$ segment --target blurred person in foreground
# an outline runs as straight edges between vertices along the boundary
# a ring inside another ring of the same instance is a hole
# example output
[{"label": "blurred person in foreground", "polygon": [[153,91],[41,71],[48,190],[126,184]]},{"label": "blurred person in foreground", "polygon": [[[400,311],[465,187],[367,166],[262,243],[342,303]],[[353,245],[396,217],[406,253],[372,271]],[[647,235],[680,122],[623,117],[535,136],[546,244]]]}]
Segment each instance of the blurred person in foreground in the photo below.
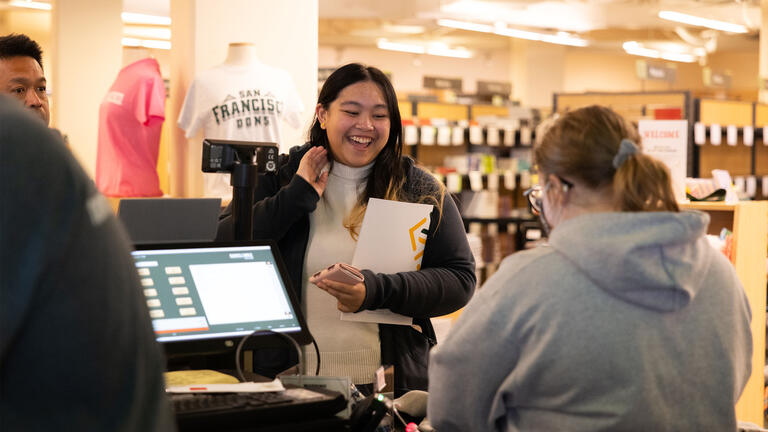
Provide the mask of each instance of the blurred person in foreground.
[{"label": "blurred person in foreground", "polygon": [[438,431],[672,431],[689,430],[736,431],[735,405],[750,375],[752,347],[750,328],[751,311],[743,289],[729,260],[705,240],[709,215],[695,211],[678,211],[666,166],[641,152],[638,134],[632,125],[607,107],[591,106],[564,114],[544,134],[534,150],[534,161],[539,171],[539,183],[528,194],[533,210],[539,212],[543,223],[551,228],[548,245],[509,256],[466,308],[444,343],[431,352],[428,417]]},{"label": "blurred person in foreground", "polygon": [[0,431],[64,430],[83,431],[163,431],[175,429],[163,382],[164,358],[154,336],[147,308],[126,236],[113,215],[110,206],[98,192],[59,137],[11,99],[0,95],[0,268]]}]

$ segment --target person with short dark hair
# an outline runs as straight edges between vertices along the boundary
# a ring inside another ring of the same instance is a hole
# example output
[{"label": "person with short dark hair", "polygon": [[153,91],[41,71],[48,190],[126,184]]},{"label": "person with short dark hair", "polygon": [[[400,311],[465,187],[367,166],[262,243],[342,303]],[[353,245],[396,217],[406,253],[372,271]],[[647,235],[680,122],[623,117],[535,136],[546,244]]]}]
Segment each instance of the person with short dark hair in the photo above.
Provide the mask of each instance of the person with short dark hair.
[{"label": "person with short dark hair", "polygon": [[50,115],[46,83],[46,79],[43,72],[42,59],[42,50],[39,44],[24,34],[10,34],[5,36],[0,36],[0,93],[6,93],[14,97],[32,110],[48,125]]},{"label": "person with short dark hair", "polygon": [[[319,94],[308,143],[291,149],[288,155],[281,155],[276,175],[261,175],[255,195],[253,238],[270,238],[277,241],[297,293],[305,306],[308,325],[316,340],[321,354],[320,375],[349,376],[354,384],[372,384],[375,371],[381,364],[394,365],[395,395],[412,390],[426,390],[428,352],[437,340],[429,318],[450,313],[462,307],[473,294],[476,280],[474,261],[457,207],[440,182],[402,153],[402,127],[396,94],[389,79],[378,68],[352,63],[340,67],[327,78]],[[363,269],[364,282],[350,284],[327,280],[312,284],[307,280],[311,274],[339,262],[351,263],[369,198],[376,198],[433,205],[420,270],[386,274]],[[339,320],[339,311],[353,312],[384,309],[413,318],[413,326]],[[227,212],[219,227],[219,239],[233,238],[232,219]],[[307,350],[307,370],[313,370],[318,361],[314,351]]]},{"label": "person with short dark hair", "polygon": [[446,340],[431,353],[428,417],[437,431],[737,431],[735,405],[750,376],[752,351],[749,302],[731,262],[705,239],[710,216],[699,211],[680,211],[673,195],[668,169],[663,163],[642,152],[640,137],[633,125],[607,107],[593,106],[570,111],[555,121],[534,148],[533,157],[539,172],[538,184],[529,193],[531,206],[551,229],[548,244],[507,257],[459,317]]},{"label": "person with short dark hair", "polygon": [[129,241],[107,202],[57,135],[7,96],[0,95],[0,268],[0,431],[173,431],[175,426],[163,379],[165,363],[161,347],[156,341],[145,299],[130,250]]}]

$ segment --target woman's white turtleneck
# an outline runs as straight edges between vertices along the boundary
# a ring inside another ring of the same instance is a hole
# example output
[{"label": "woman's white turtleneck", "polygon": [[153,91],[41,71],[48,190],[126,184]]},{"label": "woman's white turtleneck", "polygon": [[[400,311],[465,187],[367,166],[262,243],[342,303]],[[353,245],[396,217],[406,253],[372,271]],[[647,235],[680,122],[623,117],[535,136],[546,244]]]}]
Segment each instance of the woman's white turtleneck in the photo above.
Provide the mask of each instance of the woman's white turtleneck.
[{"label": "woman's white turtleneck", "polygon": [[[359,194],[363,192],[374,163],[358,168],[346,166],[338,162],[334,162],[325,190],[314,212],[310,214],[310,226],[309,239],[304,262],[303,298],[308,326],[318,344],[321,354],[321,376],[349,376],[354,384],[365,384],[373,382],[373,375],[380,364],[380,348],[377,324],[346,321],[341,321],[336,298],[308,282],[309,275],[338,262],[351,263],[356,245],[348,230],[343,225],[343,221],[355,205]],[[314,350],[311,346],[305,349],[306,373],[313,373],[316,366],[316,358]]]}]

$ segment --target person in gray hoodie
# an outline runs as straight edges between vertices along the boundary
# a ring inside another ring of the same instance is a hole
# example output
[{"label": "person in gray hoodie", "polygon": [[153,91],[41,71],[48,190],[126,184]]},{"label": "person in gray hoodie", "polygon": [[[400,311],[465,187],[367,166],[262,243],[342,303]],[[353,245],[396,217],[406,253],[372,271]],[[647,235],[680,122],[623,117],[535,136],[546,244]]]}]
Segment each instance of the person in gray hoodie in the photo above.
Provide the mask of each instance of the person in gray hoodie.
[{"label": "person in gray hoodie", "polygon": [[541,185],[532,188],[529,199],[551,231],[548,244],[509,256],[468,305],[444,342],[433,349],[430,356],[428,418],[437,431],[736,431],[735,405],[751,373],[751,313],[745,293],[730,262],[705,239],[709,216],[697,211],[678,211],[665,165],[641,152],[638,135],[634,127],[608,108],[592,106],[567,113],[551,125],[533,151]]}]

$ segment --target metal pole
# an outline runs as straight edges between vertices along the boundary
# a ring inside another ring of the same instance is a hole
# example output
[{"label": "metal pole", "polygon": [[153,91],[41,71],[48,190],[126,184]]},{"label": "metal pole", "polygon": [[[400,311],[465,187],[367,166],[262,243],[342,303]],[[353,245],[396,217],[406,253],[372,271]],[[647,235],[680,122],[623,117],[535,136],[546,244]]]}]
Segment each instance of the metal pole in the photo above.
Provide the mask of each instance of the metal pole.
[{"label": "metal pole", "polygon": [[233,167],[231,177],[231,184],[233,188],[232,211],[234,226],[234,232],[235,240],[242,241],[253,240],[253,215],[254,193],[258,178],[258,173],[257,166],[255,165],[236,162]]}]

